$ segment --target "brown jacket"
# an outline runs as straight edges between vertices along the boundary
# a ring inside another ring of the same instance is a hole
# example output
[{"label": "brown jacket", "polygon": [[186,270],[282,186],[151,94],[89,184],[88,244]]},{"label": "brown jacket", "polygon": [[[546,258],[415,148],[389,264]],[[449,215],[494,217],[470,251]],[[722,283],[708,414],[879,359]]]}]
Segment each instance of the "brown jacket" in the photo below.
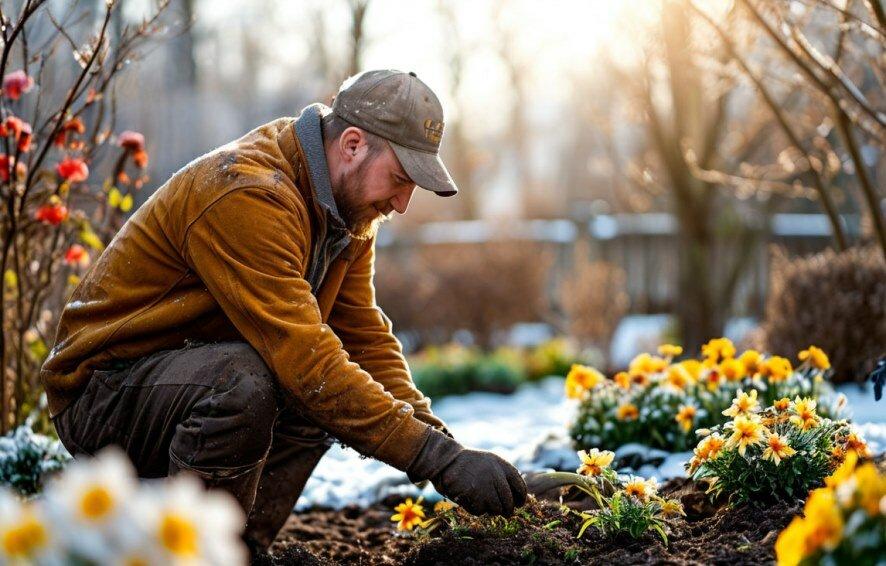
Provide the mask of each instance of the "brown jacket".
[{"label": "brown jacket", "polygon": [[186,340],[203,341],[245,339],[256,349],[307,417],[350,447],[404,470],[419,450],[432,426],[443,427],[430,411],[430,402],[414,387],[400,345],[392,333],[390,323],[376,304],[373,283],[374,241],[354,241],[333,261],[315,295],[305,278],[316,233],[324,231],[325,218],[317,204],[305,157],[291,118],[282,118],[260,127],[245,136],[193,161],[170,178],[128,221],[79,284],[61,316],[55,344],[41,371],[53,416],[61,411],[79,394],[94,369],[162,350],[182,347]]}]

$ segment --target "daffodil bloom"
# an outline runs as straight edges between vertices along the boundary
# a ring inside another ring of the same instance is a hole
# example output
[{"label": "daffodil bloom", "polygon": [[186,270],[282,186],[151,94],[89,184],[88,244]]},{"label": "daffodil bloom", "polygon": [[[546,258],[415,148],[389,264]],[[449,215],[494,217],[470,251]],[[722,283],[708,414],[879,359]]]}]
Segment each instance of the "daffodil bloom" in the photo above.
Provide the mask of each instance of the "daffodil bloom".
[{"label": "daffodil bloom", "polygon": [[579,364],[573,364],[566,378],[566,395],[570,398],[579,398],[587,391],[592,389],[598,384],[604,381],[605,377],[597,369]]},{"label": "daffodil bloom", "polygon": [[790,419],[793,424],[802,430],[808,430],[818,425],[818,416],[816,412],[816,401],[808,398],[801,399],[796,397],[792,409],[793,414]]},{"label": "daffodil bloom", "polygon": [[738,359],[745,367],[745,373],[752,376],[759,372],[762,359],[762,355],[757,350],[749,349],[741,354]]},{"label": "daffodil bloom", "polygon": [[633,476],[625,483],[624,490],[626,495],[635,497],[642,501],[646,501],[651,496],[655,495],[657,491],[657,481],[653,478],[645,479]]},{"label": "daffodil bloom", "polygon": [[868,515],[874,517],[886,515],[883,510],[884,501],[886,501],[886,474],[880,473],[875,464],[869,462],[858,468],[853,477],[859,506],[864,509]]},{"label": "daffodil bloom", "polygon": [[659,346],[658,351],[659,354],[667,358],[673,358],[679,356],[683,353],[683,349],[681,346],[669,344],[664,344]]},{"label": "daffodil bloom", "polygon": [[740,388],[737,393],[737,397],[733,399],[732,405],[727,409],[721,412],[723,415],[735,418],[740,415],[746,415],[760,411],[759,401],[757,400],[758,394],[756,389],[751,390],[750,393],[744,393]]},{"label": "daffodil bloom", "polygon": [[661,513],[666,516],[685,516],[685,512],[682,505],[679,501],[675,500],[665,500],[660,504]]},{"label": "daffodil bloom", "polygon": [[821,370],[825,370],[830,369],[831,365],[827,354],[821,349],[815,346],[809,346],[809,348],[798,353],[798,357],[801,362],[809,363],[811,366]]},{"label": "daffodil bloom", "polygon": [[408,498],[403,502],[395,507],[396,513],[391,516],[391,521],[397,523],[398,530],[405,531],[411,531],[413,528],[422,524],[425,517],[423,507],[421,504],[422,500],[421,496],[417,501],[413,502],[412,498]]},{"label": "daffodil bloom", "polygon": [[704,368],[703,364],[697,360],[693,359],[687,359],[687,360],[680,361],[678,365],[682,366],[688,373],[691,377],[693,381],[698,381],[702,372]]},{"label": "daffodil bloom", "polygon": [[855,470],[858,459],[857,455],[854,453],[849,453],[840,466],[829,476],[824,479],[826,487],[834,488],[848,480],[852,475]]},{"label": "daffodil bloom", "polygon": [[720,365],[720,371],[728,381],[739,381],[746,376],[746,365],[739,360],[734,358],[730,358],[723,361]]},{"label": "daffodil bloom", "polygon": [[779,412],[784,412],[788,410],[791,406],[791,402],[789,398],[785,397],[777,400],[773,404],[774,409]]},{"label": "daffodil bloom", "polygon": [[759,444],[763,442],[766,429],[758,420],[746,416],[738,415],[732,422],[732,434],[727,442],[728,447],[732,448],[737,446],[739,454],[743,456],[745,455],[747,447]]},{"label": "daffodil bloom", "polygon": [[760,374],[765,377],[771,382],[775,383],[783,381],[789,377],[793,371],[790,361],[783,357],[777,356],[773,356],[764,360],[760,367]]},{"label": "daffodil bloom", "polygon": [[819,549],[833,550],[842,539],[844,523],[842,513],[836,500],[833,490],[826,488],[821,488],[813,491],[805,505],[804,512],[809,529],[806,534],[806,548],[808,553],[813,553]]},{"label": "daffodil bloom", "polygon": [[788,441],[784,436],[773,433],[769,433],[766,442],[766,447],[761,455],[764,460],[771,460],[778,466],[783,458],[785,459],[797,453],[788,443]]},{"label": "daffodil bloom", "polygon": [[596,447],[587,452],[583,450],[577,453],[581,461],[581,466],[577,469],[577,473],[589,476],[596,476],[601,474],[604,468],[608,467],[612,462],[615,456],[613,452],[609,451],[600,451]]},{"label": "daffodil bloom", "polygon": [[679,423],[684,432],[689,432],[693,426],[697,411],[696,407],[689,405],[681,405],[678,410],[675,420]]},{"label": "daffodil bloom", "polygon": [[801,516],[795,516],[787,527],[779,535],[776,541],[775,548],[777,560],[777,566],[798,566],[807,555],[806,542],[807,534],[809,530],[806,522]]},{"label": "daffodil bloom", "polygon": [[34,513],[33,504],[26,504],[12,523],[6,524],[0,524],[0,562],[6,563],[5,556],[12,564],[19,563],[27,564],[49,545],[49,528],[40,517]]},{"label": "daffodil bloom", "polygon": [[719,363],[723,360],[735,357],[736,350],[732,341],[727,338],[717,338],[711,340],[702,347],[702,354],[706,359],[711,360],[715,363]]},{"label": "daffodil bloom", "polygon": [[625,403],[618,406],[616,410],[616,419],[624,421],[629,421],[636,420],[639,416],[639,410],[636,405],[629,403]]},{"label": "daffodil bloom", "polygon": [[630,389],[632,382],[630,375],[626,372],[622,371],[617,373],[613,376],[613,380],[620,388],[625,389]]}]

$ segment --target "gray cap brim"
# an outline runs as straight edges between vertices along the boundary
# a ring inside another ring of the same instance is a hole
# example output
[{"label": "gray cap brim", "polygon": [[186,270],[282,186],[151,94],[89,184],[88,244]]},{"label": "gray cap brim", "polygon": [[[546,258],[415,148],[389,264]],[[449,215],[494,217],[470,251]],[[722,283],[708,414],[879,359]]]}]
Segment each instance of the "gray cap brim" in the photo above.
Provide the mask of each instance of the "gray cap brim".
[{"label": "gray cap brim", "polygon": [[415,150],[389,141],[390,145],[405,171],[416,185],[424,189],[434,192],[440,196],[448,197],[457,194],[458,189],[438,154]]}]

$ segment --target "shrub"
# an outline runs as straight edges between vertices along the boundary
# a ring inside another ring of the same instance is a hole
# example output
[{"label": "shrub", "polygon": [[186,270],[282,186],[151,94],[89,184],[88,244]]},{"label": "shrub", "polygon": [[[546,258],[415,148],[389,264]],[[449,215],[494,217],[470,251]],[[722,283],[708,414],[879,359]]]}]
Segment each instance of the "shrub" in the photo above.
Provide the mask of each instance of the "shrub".
[{"label": "shrub", "polygon": [[503,393],[512,393],[526,379],[520,358],[511,351],[503,350],[484,355],[480,350],[456,345],[449,345],[442,347],[432,347],[411,359],[412,376],[417,387],[426,395],[432,398],[437,398],[449,395],[458,395],[476,391]]},{"label": "shrub", "polygon": [[808,397],[818,400],[820,413],[834,415],[839,404],[825,378],[830,372],[827,357],[821,350],[813,347],[801,352],[801,365],[795,370],[789,360],[778,356],[765,356],[751,349],[737,357],[734,345],[727,338],[713,339],[704,346],[701,359],[673,360],[683,352],[679,346],[664,345],[660,349],[660,357],[642,353],[632,361],[627,371],[617,373],[610,380],[594,369],[576,365],[566,378],[566,395],[581,400],[577,416],[570,430],[576,448],[582,449],[597,446],[612,450],[626,443],[635,442],[669,450],[686,450],[695,445],[694,429],[709,428],[726,422],[734,398],[743,390],[766,406],[783,397]]},{"label": "shrub", "polygon": [[550,376],[566,376],[573,364],[585,362],[585,356],[580,352],[573,342],[563,337],[559,337],[543,342],[526,352],[526,368],[529,380],[535,380]]},{"label": "shrub", "polygon": [[796,351],[810,343],[816,343],[827,351],[834,367],[834,381],[860,380],[872,369],[878,357],[883,354],[886,341],[886,263],[879,248],[854,248],[840,254],[830,250],[804,258],[790,260],[782,254],[775,254],[770,294],[767,304],[763,332],[764,347],[770,351]]},{"label": "shrub", "polygon": [[48,483],[43,497],[24,502],[10,491],[0,490],[0,564],[201,564],[212,565],[243,564],[246,560],[246,549],[238,535],[245,520],[238,504],[229,494],[218,491],[206,491],[198,479],[185,474],[161,483],[139,484],[132,466],[124,453],[114,448],[103,451],[94,459],[75,462]]},{"label": "shrub", "polygon": [[848,451],[867,453],[867,447],[857,434],[851,432],[846,421],[835,421],[818,415],[815,400],[797,398],[792,401],[784,399],[762,411],[755,407],[747,406],[736,411],[732,421],[704,432],[705,436],[695,449],[693,458],[687,464],[687,469],[694,479],[711,478],[710,494],[716,495],[728,493],[731,502],[790,500],[802,499],[813,489],[823,484],[824,480],[840,463]]},{"label": "shrub", "polygon": [[34,432],[28,422],[0,439],[0,486],[8,486],[23,495],[31,495],[41,491],[45,478],[62,469],[71,457],[58,440]]},{"label": "shrub", "polygon": [[795,566],[799,564],[880,564],[886,554],[886,508],[883,503],[886,499],[886,476],[871,462],[858,467],[855,455],[849,455],[841,467],[828,481],[828,485],[813,492],[805,503],[803,518],[797,516],[779,536],[775,546],[778,566]]}]

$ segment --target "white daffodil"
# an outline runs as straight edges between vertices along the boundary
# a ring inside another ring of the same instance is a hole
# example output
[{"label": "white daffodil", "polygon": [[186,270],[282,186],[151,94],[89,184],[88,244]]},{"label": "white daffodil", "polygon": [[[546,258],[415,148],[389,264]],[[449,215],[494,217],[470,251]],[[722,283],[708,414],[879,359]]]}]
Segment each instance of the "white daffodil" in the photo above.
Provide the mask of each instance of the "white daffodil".
[{"label": "white daffodil", "polygon": [[59,538],[69,551],[88,560],[100,563],[108,563],[118,556],[121,550],[130,546],[145,535],[132,528],[128,507],[138,487],[134,469],[127,456],[119,448],[109,448],[104,450],[95,458],[74,462],[59,476],[49,483],[46,492],[45,507],[54,524],[59,526]]},{"label": "white daffodil", "polygon": [[247,553],[240,536],[245,524],[244,514],[234,498],[223,491],[206,491],[199,479],[183,473],[169,480],[144,487],[133,507],[136,512],[138,523],[147,534],[148,547],[139,551],[151,554],[150,563],[223,565],[247,563]]},{"label": "white daffodil", "polygon": [[0,487],[0,564],[18,565],[33,564],[51,566],[64,564],[64,560],[57,550],[55,534],[51,528],[51,524],[38,504],[34,502],[22,502],[12,493]]}]

